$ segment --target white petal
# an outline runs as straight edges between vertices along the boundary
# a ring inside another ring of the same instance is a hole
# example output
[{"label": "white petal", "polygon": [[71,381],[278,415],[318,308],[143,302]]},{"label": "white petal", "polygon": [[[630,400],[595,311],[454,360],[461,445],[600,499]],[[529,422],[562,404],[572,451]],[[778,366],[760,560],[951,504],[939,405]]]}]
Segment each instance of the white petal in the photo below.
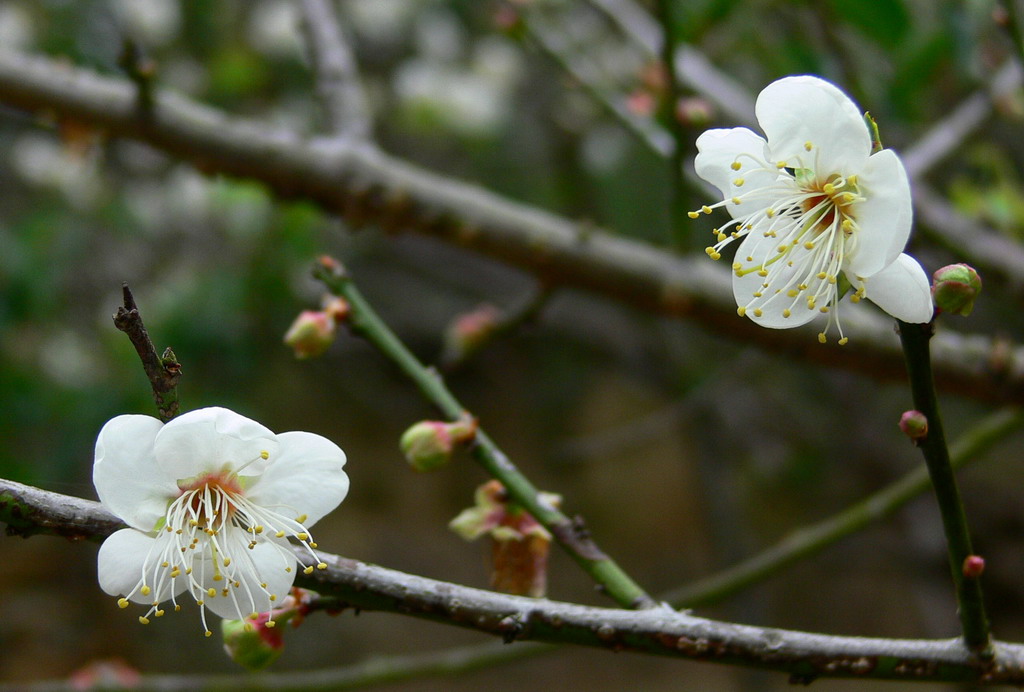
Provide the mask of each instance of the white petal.
[{"label": "white petal", "polygon": [[[293,584],[296,572],[296,562],[290,551],[284,553],[267,540],[250,549],[232,550],[233,566],[237,568],[233,576],[240,583],[239,587],[225,586],[226,581],[213,581],[212,561],[207,560],[204,571],[203,589],[214,588],[218,591],[215,597],[203,596],[206,608],[224,619],[241,619],[255,612],[264,612],[281,603]],[[274,594],[277,600],[270,602],[268,594]],[[229,588],[228,596],[223,595],[223,588]],[[267,584],[266,590],[261,587],[261,582]],[[292,567],[290,572],[285,571],[285,567]]]},{"label": "white petal", "polygon": [[[871,137],[861,111],[853,101],[834,85],[819,78],[805,75],[780,79],[767,86],[758,96],[755,109],[758,121],[766,134],[772,157],[778,160],[784,160],[793,165],[814,170],[819,176],[840,173],[846,175],[857,173],[869,156],[871,149]],[[804,146],[808,141],[814,146],[809,153]]]},{"label": "white petal", "polygon": [[264,450],[273,455],[277,450],[276,436],[269,429],[254,421],[224,408],[210,407],[187,412],[168,422],[157,435],[154,445],[156,461],[167,475],[178,480],[195,476],[202,473],[219,471],[224,468],[237,469],[249,463],[239,475],[245,476],[261,474],[266,463],[259,457]]},{"label": "white petal", "polygon": [[164,425],[155,418],[142,415],[122,415],[112,419],[103,426],[97,438],[93,471],[93,481],[100,500],[108,509],[131,526],[144,531],[151,531],[158,520],[163,517],[170,499],[179,495],[174,479],[162,473],[154,457],[154,440]]},{"label": "white petal", "polygon": [[306,514],[305,526],[309,527],[340,504],[348,492],[349,480],[343,469],[346,459],[344,452],[330,440],[316,434],[305,432],[286,432],[277,436],[280,446],[276,456],[271,456],[263,474],[252,482],[246,491],[246,497],[255,504],[277,511],[290,510],[297,515]]},{"label": "white petal", "polygon": [[853,215],[858,227],[855,252],[847,261],[847,266],[854,275],[868,277],[894,262],[906,245],[911,231],[913,216],[909,180],[901,161],[893,151],[887,149],[873,154],[858,175],[858,184],[866,200],[854,206]]},{"label": "white petal", "polygon": [[924,323],[931,320],[934,312],[929,281],[921,265],[914,258],[902,253],[890,266],[865,280],[865,296],[881,308],[894,317],[908,323]]},{"label": "white petal", "polygon": [[[694,162],[696,174],[720,190],[724,199],[729,199],[748,191],[770,185],[779,177],[776,169],[759,167],[757,162],[764,162],[766,143],[764,139],[747,128],[710,129],[701,134],[696,141],[698,152]],[[737,186],[733,183],[738,177],[744,180],[743,186]],[[741,210],[747,214],[755,209],[748,205]],[[741,165],[738,171],[732,168],[734,161]],[[765,200],[760,206],[768,206],[769,201]],[[729,206],[730,213],[738,211]]]},{"label": "white petal", "polygon": [[[754,271],[739,277],[733,273],[733,293],[738,306],[746,307],[745,315],[759,325],[769,328],[782,329],[797,327],[808,323],[819,314],[817,310],[807,309],[806,293],[801,293],[795,298],[788,297],[787,292],[794,288],[806,278],[795,270],[783,267],[774,278],[772,285],[767,289],[762,286],[765,280]],[[764,238],[756,234],[749,234],[744,239],[737,251],[736,257],[752,256],[760,260],[765,254],[765,243],[774,247],[777,241]],[[784,317],[784,309],[790,309],[790,317]],[[762,297],[754,298],[755,291],[763,293]],[[763,312],[760,317],[756,313],[757,308]],[[820,305],[827,304],[823,300]]]},{"label": "white petal", "polygon": [[159,579],[155,578],[165,568],[160,568],[157,556],[160,549],[156,539],[134,529],[121,529],[106,539],[99,550],[97,562],[98,579],[101,589],[112,596],[122,596],[131,593],[144,577],[151,588],[151,593],[144,595],[137,591],[129,597],[131,601],[148,605],[171,598],[171,585],[175,595],[185,590],[185,583],[181,580]]}]

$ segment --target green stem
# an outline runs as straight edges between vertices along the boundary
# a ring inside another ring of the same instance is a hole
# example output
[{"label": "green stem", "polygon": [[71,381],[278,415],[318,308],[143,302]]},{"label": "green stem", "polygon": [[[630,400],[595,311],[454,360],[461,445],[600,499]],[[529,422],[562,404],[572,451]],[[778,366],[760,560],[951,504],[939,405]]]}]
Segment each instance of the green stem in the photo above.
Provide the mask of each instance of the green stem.
[{"label": "green stem", "polygon": [[[662,595],[663,599],[675,606],[692,608],[717,604],[746,589],[817,553],[873,523],[891,515],[928,489],[931,484],[927,467],[922,465],[885,487],[844,510],[817,523],[799,528],[771,547],[733,566],[695,582],[680,587]],[[1015,408],[1006,408],[991,414],[958,439],[951,449],[951,463],[954,469],[959,469],[976,460],[985,450],[1024,423],[1024,413]]]},{"label": "green stem", "polygon": [[[512,499],[526,510],[549,531],[574,560],[597,582],[608,595],[623,607],[634,608],[654,607],[655,603],[615,562],[600,550],[583,527],[543,500],[539,492],[487,435],[481,428],[477,433],[472,453],[476,461],[493,477],[501,481]],[[467,418],[467,410],[447,388],[437,371],[422,364],[376,314],[339,263],[325,256],[314,268],[314,275],[332,291],[348,301],[350,309],[348,323],[351,330],[369,341],[383,354],[392,360],[417,386],[426,398],[430,401],[451,421]]]},{"label": "green stem", "polygon": [[965,578],[963,566],[965,559],[973,553],[966,517],[945,440],[931,366],[929,342],[933,332],[933,323],[913,324],[898,321],[901,342],[903,347],[915,408],[926,416],[928,424],[927,436],[919,442],[931,479],[940,510],[947,543],[950,566],[954,582],[964,640],[967,646],[981,655],[991,655],[990,632],[979,578]]},{"label": "green stem", "polygon": [[664,36],[660,58],[665,70],[666,85],[660,116],[663,125],[671,135],[674,145],[668,157],[670,190],[670,206],[671,242],[676,249],[686,250],[687,238],[693,235],[686,232],[689,227],[687,214],[688,210],[687,198],[684,194],[684,183],[683,168],[688,147],[684,146],[686,130],[676,113],[680,95],[679,82],[675,60],[679,38],[674,4],[674,0],[656,0],[657,14]]}]

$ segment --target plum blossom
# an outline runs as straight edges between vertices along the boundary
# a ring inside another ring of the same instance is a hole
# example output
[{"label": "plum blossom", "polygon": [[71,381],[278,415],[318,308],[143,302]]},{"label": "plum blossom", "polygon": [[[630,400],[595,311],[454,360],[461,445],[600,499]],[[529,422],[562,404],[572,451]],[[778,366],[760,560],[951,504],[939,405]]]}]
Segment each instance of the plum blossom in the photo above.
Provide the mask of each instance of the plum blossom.
[{"label": "plum blossom", "polygon": [[804,325],[820,313],[828,313],[828,322],[817,338],[824,343],[831,324],[836,324],[842,345],[847,342],[837,315],[838,303],[849,289],[852,303],[867,297],[892,316],[908,323],[929,322],[933,312],[928,279],[918,261],[902,253],[912,228],[911,188],[903,164],[892,150],[885,149],[872,153],[872,137],[864,117],[852,100],[832,84],[812,75],[781,78],[766,87],[758,97],[755,110],[765,138],[746,128],[710,129],[697,138],[696,173],[721,191],[723,200],[689,213],[692,219],[723,206],[732,218],[728,225],[713,230],[717,242],[705,250],[716,261],[728,244],[741,239],[733,263],[733,290],[739,313],[768,328],[789,328]]},{"label": "plum blossom", "polygon": [[[133,601],[150,607],[139,619],[143,625],[164,614],[163,603],[169,600],[175,611],[180,610],[179,597],[185,592],[198,603],[206,637],[212,634],[206,619],[207,610],[223,618],[245,620],[271,613],[292,587],[297,563],[306,574],[328,567],[318,556],[308,528],[342,502],[349,488],[344,451],[325,438],[305,431],[275,434],[260,424],[227,409],[214,407],[190,411],[165,424],[145,415],[120,415],[105,423],[96,442],[93,481],[102,504],[132,527],[117,531],[104,542],[98,554],[98,577],[101,588],[125,608]],[[301,545],[306,557],[298,560],[290,545],[289,538]]]}]

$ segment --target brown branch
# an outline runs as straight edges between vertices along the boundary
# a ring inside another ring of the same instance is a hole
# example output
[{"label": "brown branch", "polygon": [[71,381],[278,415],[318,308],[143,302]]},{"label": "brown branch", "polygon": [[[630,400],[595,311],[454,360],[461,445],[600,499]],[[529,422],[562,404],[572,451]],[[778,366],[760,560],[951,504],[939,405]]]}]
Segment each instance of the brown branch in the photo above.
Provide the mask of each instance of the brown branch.
[{"label": "brown branch", "polygon": [[148,379],[149,379],[160,419],[165,423],[175,417],[179,411],[179,404],[176,386],[181,374],[181,367],[173,351],[168,347],[162,355],[158,354],[144,324],[133,296],[126,282],[122,285],[124,305],[118,308],[113,317],[114,325],[126,334],[137,351]]},{"label": "brown branch", "polygon": [[[902,357],[890,322],[863,306],[845,311],[844,328],[852,343],[844,350],[821,346],[804,330],[767,330],[736,316],[728,270],[702,258],[678,257],[644,243],[614,235],[505,198],[474,185],[454,181],[395,159],[365,144],[320,147],[289,133],[228,116],[167,92],[157,92],[155,121],[148,125],[138,119],[133,86],[125,80],[101,77],[86,70],[61,66],[48,59],[0,52],[0,102],[9,106],[73,118],[145,142],[196,165],[202,171],[260,180],[281,197],[305,197],[343,215],[353,226],[372,222],[386,229],[414,231],[489,255],[531,272],[553,287],[578,287],[653,313],[690,319],[722,335],[784,354],[791,360],[832,365],[884,380],[903,380]],[[933,343],[937,379],[946,389],[984,400],[1024,403],[1024,349],[983,337],[940,332]]]},{"label": "brown branch", "polygon": [[[297,579],[297,584],[338,600],[335,606],[396,613],[488,633],[509,642],[525,640],[572,644],[789,672],[792,681],[807,683],[821,676],[912,681],[971,681],[983,684],[1024,684],[1024,645],[995,642],[993,660],[980,661],[957,640],[915,640],[836,636],[735,624],[696,617],[666,606],[638,611],[603,608],[502,594],[425,578],[320,552],[328,568]],[[0,521],[17,521],[19,534],[48,533],[98,539],[110,534],[122,524],[99,504],[0,480]],[[69,533],[60,518],[69,516],[74,528]]]},{"label": "brown branch", "polygon": [[316,77],[317,94],[326,112],[330,132],[338,136],[350,137],[354,140],[369,140],[372,127],[369,107],[361,84],[355,59],[344,31],[338,20],[337,13],[330,0],[301,0],[302,23]]}]

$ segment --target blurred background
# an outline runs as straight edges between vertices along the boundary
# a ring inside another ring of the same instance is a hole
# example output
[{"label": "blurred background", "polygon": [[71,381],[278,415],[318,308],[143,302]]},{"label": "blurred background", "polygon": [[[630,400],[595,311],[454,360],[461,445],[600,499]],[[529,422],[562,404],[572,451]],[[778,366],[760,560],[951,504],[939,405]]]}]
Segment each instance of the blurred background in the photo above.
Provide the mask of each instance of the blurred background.
[{"label": "blurred background", "polygon": [[[185,372],[179,388],[184,409],[225,405],[278,431],[301,429],[329,436],[347,451],[352,490],[340,509],[316,526],[317,542],[329,551],[429,577],[486,587],[488,548],[464,542],[445,527],[487,478],[467,457],[434,475],[410,473],[396,446],[404,428],[435,413],[381,355],[344,332],[325,357],[297,362],[281,337],[299,310],[317,307],[321,291],[308,275],[312,259],[325,252],[341,258],[378,311],[421,358],[436,362],[450,321],[483,303],[514,309],[538,291],[534,277],[425,238],[350,229],[306,202],[278,202],[256,183],[206,176],[142,144],[0,108],[0,477],[91,499],[92,444],[103,422],[120,413],[155,413],[149,387],[130,343],[111,323],[123,280],[130,283],[157,348],[172,345]],[[911,401],[906,388],[794,361],[575,291],[557,291],[533,322],[494,343],[450,374],[449,385],[537,486],[562,495],[567,513],[584,515],[601,546],[652,594],[713,573],[880,488],[920,462],[895,425]],[[511,3],[474,0],[344,0],[337,5],[355,48],[381,148],[424,167],[628,236],[668,247],[674,184],[668,163],[654,156],[551,57],[551,46],[585,64],[599,89],[639,119],[658,114],[664,88],[655,63],[589,2],[574,0]],[[907,147],[1014,55],[1002,5],[984,0],[694,0],[677,3],[680,36],[753,94],[781,75],[813,72],[839,84],[877,119],[887,146]],[[156,63],[158,84],[227,111],[312,135],[323,125],[294,2],[287,0],[3,0],[0,4],[0,47],[50,55],[115,76],[124,37],[136,40]],[[95,545],[2,537],[0,549],[0,682],[63,677],[93,661],[115,658],[144,672],[230,672],[238,669],[201,631],[194,607],[143,629],[95,584]],[[954,637],[958,628],[939,518],[927,495],[893,517],[720,605],[697,613],[751,624],[872,637]],[[451,680],[404,683],[400,689],[764,690],[789,689],[785,676],[602,651],[567,649]],[[995,632],[1001,639],[1024,640],[1021,437],[1015,435],[961,476],[977,550],[987,559],[986,590]],[[1020,240],[1024,215],[1020,133],[1024,103],[1018,90],[996,101],[994,117],[928,176],[936,192],[995,232]],[[305,670],[486,640],[482,635],[386,614],[316,616],[292,633],[274,671]],[[942,326],[1020,339],[1020,301],[992,279],[972,317]],[[607,605],[580,571],[555,548],[548,585],[552,598]],[[695,95],[686,93],[688,142],[707,126],[737,124]],[[946,395],[943,405],[952,439],[992,408]],[[913,249],[929,272],[960,257],[919,232]],[[820,689],[853,690],[857,682],[819,681]]]}]

